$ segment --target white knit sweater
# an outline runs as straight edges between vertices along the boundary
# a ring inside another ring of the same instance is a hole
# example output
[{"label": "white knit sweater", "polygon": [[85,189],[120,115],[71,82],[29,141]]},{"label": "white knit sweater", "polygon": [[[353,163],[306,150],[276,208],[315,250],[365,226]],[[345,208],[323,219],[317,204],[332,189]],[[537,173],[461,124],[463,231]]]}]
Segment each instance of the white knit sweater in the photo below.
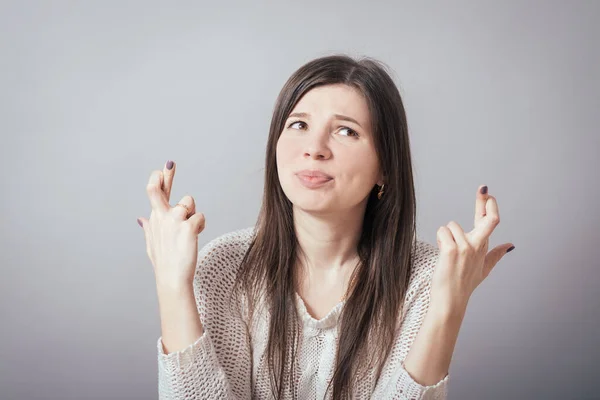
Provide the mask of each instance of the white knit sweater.
[{"label": "white knit sweater", "polygon": [[[212,240],[200,250],[194,282],[194,291],[204,334],[182,351],[165,354],[161,337],[157,341],[158,357],[158,387],[160,400],[199,399],[272,399],[266,361],[268,315],[263,311],[252,325],[250,336],[243,318],[233,316],[228,307],[228,300],[236,272],[254,234],[254,227],[249,227],[222,235]],[[447,395],[448,375],[435,385],[423,386],[414,381],[403,367],[403,362],[427,312],[431,277],[438,254],[438,248],[418,239],[414,259],[414,271],[410,279],[401,319],[393,348],[378,381],[374,383],[374,377],[362,381],[353,387],[355,399],[445,399]],[[296,364],[299,380],[295,388],[298,399],[323,399],[328,380],[332,378],[338,334],[338,318],[345,302],[340,302],[322,319],[316,320],[308,312],[301,298],[296,293],[296,303],[301,320],[301,335]]]}]

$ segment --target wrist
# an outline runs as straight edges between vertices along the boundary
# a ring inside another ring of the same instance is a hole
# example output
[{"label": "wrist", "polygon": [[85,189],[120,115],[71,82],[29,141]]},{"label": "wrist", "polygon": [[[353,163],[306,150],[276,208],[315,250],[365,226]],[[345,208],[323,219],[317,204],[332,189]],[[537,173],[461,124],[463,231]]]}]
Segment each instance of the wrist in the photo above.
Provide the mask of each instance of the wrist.
[{"label": "wrist", "polygon": [[467,305],[469,300],[461,300],[459,301],[431,302],[427,313],[436,319],[444,322],[461,321],[466,313]]},{"label": "wrist", "polygon": [[176,295],[180,295],[189,293],[193,293],[193,283],[184,280],[178,281],[172,281],[156,279],[156,285],[157,291],[159,295],[165,295],[169,296]]},{"label": "wrist", "polygon": [[157,297],[159,310],[161,315],[161,319],[165,318],[170,319],[175,318],[176,320],[181,313],[186,313],[190,310],[196,310],[196,301],[193,287],[191,285],[177,284],[157,284]]}]

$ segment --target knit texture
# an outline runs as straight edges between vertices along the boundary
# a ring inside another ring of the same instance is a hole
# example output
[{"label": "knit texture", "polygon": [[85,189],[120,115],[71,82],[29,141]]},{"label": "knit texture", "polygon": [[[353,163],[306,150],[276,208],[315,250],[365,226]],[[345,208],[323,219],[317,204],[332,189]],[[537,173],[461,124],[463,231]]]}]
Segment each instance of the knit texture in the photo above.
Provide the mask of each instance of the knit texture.
[{"label": "knit texture", "polygon": [[[272,399],[267,366],[266,351],[269,316],[263,307],[256,315],[251,326],[245,323],[243,316],[231,312],[228,301],[238,268],[255,232],[253,226],[224,234],[207,243],[200,251],[194,281],[194,293],[204,332],[196,341],[180,351],[165,354],[161,336],[158,340],[158,388],[160,400],[200,399]],[[439,253],[437,247],[418,239],[413,254],[414,263],[393,348],[384,366],[380,379],[376,383],[373,376],[359,381],[353,387],[355,399],[446,399],[449,375],[434,385],[424,386],[416,382],[404,368],[403,362],[416,336],[428,309],[431,278]],[[323,319],[317,320],[309,314],[301,297],[295,294],[296,304],[300,316],[301,334],[295,368],[300,381],[293,387],[298,399],[324,399],[326,387],[333,374],[338,334],[338,319],[346,301],[339,302]],[[325,399],[330,399],[330,389]]]}]

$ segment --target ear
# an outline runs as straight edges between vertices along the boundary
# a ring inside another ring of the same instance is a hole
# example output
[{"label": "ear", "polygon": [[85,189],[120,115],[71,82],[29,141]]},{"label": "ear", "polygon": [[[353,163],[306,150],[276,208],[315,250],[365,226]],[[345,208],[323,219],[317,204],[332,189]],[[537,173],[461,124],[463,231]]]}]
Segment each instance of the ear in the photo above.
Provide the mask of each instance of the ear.
[{"label": "ear", "polygon": [[381,173],[377,182],[378,187],[379,186],[381,186],[386,182],[384,181],[385,177],[383,174],[382,174]]}]

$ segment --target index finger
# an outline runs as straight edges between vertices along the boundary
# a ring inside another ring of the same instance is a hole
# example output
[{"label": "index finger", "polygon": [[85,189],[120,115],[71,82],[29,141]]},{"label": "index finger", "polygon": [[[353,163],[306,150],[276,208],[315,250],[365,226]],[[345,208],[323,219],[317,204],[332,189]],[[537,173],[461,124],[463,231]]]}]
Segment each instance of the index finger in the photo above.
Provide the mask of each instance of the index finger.
[{"label": "index finger", "polygon": [[151,206],[153,210],[163,212],[167,212],[170,208],[169,204],[162,189],[162,172],[157,170],[152,172],[148,183],[146,188],[148,196],[150,200]]},{"label": "index finger", "polygon": [[498,206],[496,200],[494,196],[488,196],[485,205],[485,210],[486,215],[480,220],[473,231],[472,236],[481,241],[488,239],[491,235],[500,221]]},{"label": "index finger", "polygon": [[170,200],[171,191],[172,187],[172,184],[176,168],[176,165],[174,161],[169,160],[165,165],[163,172],[163,191],[165,194],[168,203]]},{"label": "index finger", "polygon": [[486,203],[489,195],[488,192],[488,187],[485,185],[481,185],[478,189],[476,196],[475,212],[474,221],[474,227],[477,227],[478,223],[485,217],[486,213]]}]

